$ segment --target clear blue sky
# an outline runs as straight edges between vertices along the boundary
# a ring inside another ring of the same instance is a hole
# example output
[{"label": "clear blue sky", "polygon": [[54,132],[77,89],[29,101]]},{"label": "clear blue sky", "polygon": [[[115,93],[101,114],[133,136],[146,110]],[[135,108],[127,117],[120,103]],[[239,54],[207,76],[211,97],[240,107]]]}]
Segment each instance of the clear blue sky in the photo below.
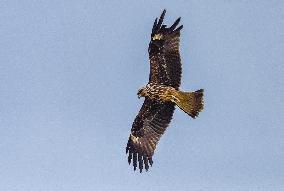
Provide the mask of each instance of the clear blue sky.
[{"label": "clear blue sky", "polygon": [[[175,1],[93,1],[89,0],[72,1],[1,0],[0,5],[0,178],[0,191],[72,191],[147,190],[239,191],[277,191],[284,190],[284,126],[284,1],[239,0]],[[181,48],[183,67],[182,89],[187,90],[205,89],[205,109],[195,121],[177,109],[170,127],[162,138],[154,156],[154,164],[148,173],[133,172],[132,166],[128,166],[125,148],[133,120],[144,100],[138,100],[136,94],[138,89],[147,83],[149,71],[147,47],[154,18],[159,16],[163,8],[167,9],[165,23],[170,24],[181,15],[184,28],[181,34]]]}]

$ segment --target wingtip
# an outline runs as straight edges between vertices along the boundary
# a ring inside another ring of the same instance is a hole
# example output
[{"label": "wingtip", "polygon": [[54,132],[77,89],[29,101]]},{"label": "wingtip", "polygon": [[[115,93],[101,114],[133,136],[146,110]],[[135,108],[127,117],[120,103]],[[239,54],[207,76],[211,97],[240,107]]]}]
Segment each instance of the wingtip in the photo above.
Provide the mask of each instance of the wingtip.
[{"label": "wingtip", "polygon": [[204,93],[204,89],[200,89],[195,92],[197,92]]},{"label": "wingtip", "polygon": [[164,9],[160,17],[161,20],[163,20],[165,16],[166,12],[166,9]]},{"label": "wingtip", "polygon": [[156,18],[154,22],[154,26],[156,26],[158,21],[158,18]]},{"label": "wingtip", "polygon": [[181,30],[183,27],[183,25],[179,26],[175,31],[177,31],[177,32]]},{"label": "wingtip", "polygon": [[174,30],[178,25],[181,19],[181,17],[179,17],[172,25],[170,28],[171,31],[175,31]]},{"label": "wingtip", "polygon": [[152,167],[153,163],[152,157],[151,159],[150,157],[149,162],[151,167]]},{"label": "wingtip", "polygon": [[166,11],[166,9],[164,9],[159,19],[157,26],[158,30],[160,28],[163,22]]}]

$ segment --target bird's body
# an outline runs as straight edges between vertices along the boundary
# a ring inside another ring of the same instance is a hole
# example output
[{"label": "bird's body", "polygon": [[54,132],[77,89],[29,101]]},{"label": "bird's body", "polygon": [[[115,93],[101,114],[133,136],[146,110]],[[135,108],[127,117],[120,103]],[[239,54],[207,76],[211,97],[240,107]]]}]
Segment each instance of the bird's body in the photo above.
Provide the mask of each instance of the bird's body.
[{"label": "bird's body", "polygon": [[138,93],[138,96],[143,97],[148,97],[153,100],[162,101],[160,102],[172,101],[175,96],[175,94],[177,91],[176,89],[172,87],[159,84],[148,83],[144,88],[140,89],[141,90],[140,95]]},{"label": "bird's body", "polygon": [[197,113],[203,109],[203,102],[202,98],[203,94],[203,89],[198,90],[195,92],[185,92],[177,90],[174,88],[170,86],[165,86],[165,85],[149,83],[138,91],[138,96],[141,97],[148,97],[149,99],[158,101],[163,102],[172,102],[176,104],[181,109],[192,117],[194,118],[199,114]]},{"label": "bird's body", "polygon": [[141,173],[144,167],[147,171],[149,168],[149,164],[152,165],[153,163],[152,157],[160,138],[163,134],[168,126],[172,118],[174,110],[176,105],[194,119],[203,108],[203,88],[194,92],[184,92],[179,90],[181,79],[182,68],[181,67],[181,61],[179,51],[179,43],[180,31],[183,26],[177,27],[180,21],[179,17],[170,28],[162,24],[166,12],[165,9],[160,17],[159,21],[155,20],[152,31],[151,38],[148,49],[150,62],[150,70],[149,83],[144,87],[140,89],[137,93],[139,97],[146,97],[143,105],[133,123],[130,136],[126,148],[126,152],[129,153],[128,158],[129,165],[133,161],[134,170],[138,167]]}]

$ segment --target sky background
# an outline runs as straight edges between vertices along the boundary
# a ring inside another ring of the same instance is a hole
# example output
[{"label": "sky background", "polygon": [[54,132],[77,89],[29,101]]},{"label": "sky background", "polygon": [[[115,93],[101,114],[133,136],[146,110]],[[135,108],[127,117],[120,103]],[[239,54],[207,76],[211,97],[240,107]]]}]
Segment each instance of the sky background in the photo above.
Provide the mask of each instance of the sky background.
[{"label": "sky background", "polygon": [[[72,191],[147,190],[240,191],[284,191],[284,53],[284,1],[247,0],[161,1],[71,1],[1,0],[0,5],[0,191]],[[181,15],[184,27],[181,33],[181,52],[183,67],[182,89],[192,91],[201,88],[205,88],[205,109],[195,121],[177,108],[171,124],[162,138],[154,156],[154,166],[146,173],[133,172],[133,167],[128,165],[125,149],[132,123],[143,102],[136,97],[137,90],[148,82],[149,67],[147,50],[154,18],[159,16],[164,8],[168,9],[164,22],[169,25]]]}]

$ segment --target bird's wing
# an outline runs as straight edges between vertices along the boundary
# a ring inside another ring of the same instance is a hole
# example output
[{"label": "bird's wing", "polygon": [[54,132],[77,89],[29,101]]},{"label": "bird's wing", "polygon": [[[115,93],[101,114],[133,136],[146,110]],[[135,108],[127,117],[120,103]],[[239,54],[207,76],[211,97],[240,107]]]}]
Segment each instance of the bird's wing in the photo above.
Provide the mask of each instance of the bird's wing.
[{"label": "bird's wing", "polygon": [[166,25],[162,25],[166,10],[164,10],[160,17],[158,23],[156,18],[153,26],[151,35],[151,39],[148,50],[149,54],[150,64],[150,71],[149,82],[154,83],[161,84],[173,87],[178,89],[180,85],[182,69],[181,66],[181,62],[179,50],[180,35],[180,31],[183,27],[183,25],[179,26],[180,18],[177,19],[172,26],[168,27]]},{"label": "bird's wing", "polygon": [[136,170],[138,164],[141,173],[144,167],[147,171],[149,168],[149,163],[151,166],[153,162],[152,157],[159,140],[165,131],[169,124],[172,118],[175,107],[174,103],[170,102],[160,102],[146,98],[141,109],[140,110],[133,123],[130,136],[126,148],[126,153],[129,153],[128,160],[129,164],[133,161],[134,170]]}]

